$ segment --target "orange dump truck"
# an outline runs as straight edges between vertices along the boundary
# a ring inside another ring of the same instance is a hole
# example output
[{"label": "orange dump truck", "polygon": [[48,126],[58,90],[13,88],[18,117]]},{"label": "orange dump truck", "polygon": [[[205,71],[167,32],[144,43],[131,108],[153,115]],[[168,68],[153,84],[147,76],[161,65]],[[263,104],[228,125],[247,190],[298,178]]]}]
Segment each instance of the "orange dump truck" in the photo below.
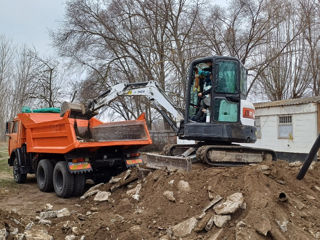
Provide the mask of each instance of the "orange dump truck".
[{"label": "orange dump truck", "polygon": [[112,176],[121,172],[130,167],[142,162],[140,157],[139,148],[152,143],[143,114],[137,120],[117,122],[104,123],[93,117],[89,119],[83,118],[72,114],[71,111],[66,111],[61,117],[59,113],[48,110],[43,112],[20,113],[13,121],[7,122],[6,133],[9,138],[9,144],[8,148],[9,154],[8,164],[13,167],[14,180],[18,183],[24,183],[28,173],[36,173],[37,183],[40,190],[46,192],[54,190],[59,197],[68,197],[81,195],[83,193],[86,179],[90,178],[96,181],[105,181]]}]

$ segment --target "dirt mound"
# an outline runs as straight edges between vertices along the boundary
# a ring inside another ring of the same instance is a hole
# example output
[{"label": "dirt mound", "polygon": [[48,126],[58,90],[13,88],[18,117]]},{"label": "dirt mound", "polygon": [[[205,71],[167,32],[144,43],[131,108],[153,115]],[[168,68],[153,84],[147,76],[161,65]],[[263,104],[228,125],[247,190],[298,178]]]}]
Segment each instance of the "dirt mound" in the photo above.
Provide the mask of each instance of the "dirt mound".
[{"label": "dirt mound", "polygon": [[[50,210],[39,210],[39,216],[35,216],[35,225],[43,226],[54,239],[129,239],[238,239],[320,239],[320,179],[320,163],[315,163],[302,181],[297,180],[296,176],[299,170],[299,166],[282,161],[265,163],[260,165],[226,168],[212,168],[199,164],[194,165],[192,171],[188,173],[177,171],[172,172],[157,170],[150,172],[133,169],[111,179],[109,183],[97,185],[92,188],[75,204],[75,208],[70,213],[57,217],[42,213]],[[4,216],[0,211],[0,216]]]}]

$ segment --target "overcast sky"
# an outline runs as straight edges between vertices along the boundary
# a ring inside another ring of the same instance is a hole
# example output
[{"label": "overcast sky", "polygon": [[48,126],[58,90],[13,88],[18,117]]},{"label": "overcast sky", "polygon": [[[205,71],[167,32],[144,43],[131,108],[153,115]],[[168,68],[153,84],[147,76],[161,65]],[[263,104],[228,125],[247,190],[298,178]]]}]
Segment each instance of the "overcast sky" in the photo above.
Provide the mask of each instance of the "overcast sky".
[{"label": "overcast sky", "polygon": [[[51,40],[49,34],[49,30],[56,30],[62,21],[63,21],[65,4],[66,0],[0,0],[0,35],[4,35],[11,41],[19,46],[25,44],[30,47],[35,47],[38,52],[43,56],[54,55],[55,51],[51,45]],[[226,0],[211,0],[211,2],[216,4],[225,5]]]},{"label": "overcast sky", "polygon": [[30,47],[34,46],[41,55],[51,55],[55,53],[51,45],[51,40],[49,36],[49,30],[53,30],[58,27],[64,16],[64,7],[65,0],[0,0],[0,34],[4,35],[14,43],[20,46],[24,44]]}]

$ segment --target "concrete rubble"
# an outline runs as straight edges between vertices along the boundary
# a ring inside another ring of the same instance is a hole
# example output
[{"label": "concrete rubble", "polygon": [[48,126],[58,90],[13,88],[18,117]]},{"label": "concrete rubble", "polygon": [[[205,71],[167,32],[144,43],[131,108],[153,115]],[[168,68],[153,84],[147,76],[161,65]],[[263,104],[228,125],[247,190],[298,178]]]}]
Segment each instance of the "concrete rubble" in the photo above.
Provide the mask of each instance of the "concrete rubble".
[{"label": "concrete rubble", "polygon": [[177,200],[175,199],[173,191],[165,191],[164,193],[163,191],[163,196],[165,196],[169,201],[174,202]]},{"label": "concrete rubble", "polygon": [[214,214],[213,219],[215,226],[219,227],[220,228],[224,227],[225,224],[230,220],[231,220],[231,216],[229,215],[215,215]]},{"label": "concrete rubble", "polygon": [[28,240],[53,240],[53,238],[52,236],[48,234],[47,230],[44,229],[34,228],[33,229],[25,231],[24,234],[25,239]]},{"label": "concrete rubble", "polygon": [[82,200],[83,200],[89,197],[94,195],[95,194],[99,192],[99,190],[95,189],[90,191],[90,189],[79,198]]},{"label": "concrete rubble", "polygon": [[235,213],[242,205],[244,203],[244,199],[243,194],[238,192],[239,193],[235,193],[227,197],[226,201],[222,203],[215,206],[214,209],[216,213],[216,214],[220,215],[231,214]]},{"label": "concrete rubble", "polygon": [[[320,239],[320,232],[317,223],[319,213],[317,200],[320,196],[320,185],[318,181],[318,172],[313,172],[306,176],[306,183],[297,181],[295,177],[299,163],[292,164],[280,163],[280,167],[271,166],[279,163],[269,163],[233,168],[199,168],[194,174],[176,171],[156,170],[147,174],[141,178],[136,178],[135,170],[127,171],[113,178],[107,184],[99,184],[91,188],[83,195],[81,200],[77,198],[68,208],[62,208],[61,203],[52,201],[55,207],[49,203],[42,203],[34,216],[25,220],[16,215],[12,217],[9,227],[0,226],[0,239],[72,239],[139,239],[186,240],[190,239],[207,240],[234,239],[238,240],[297,239]],[[288,201],[279,201],[279,193],[285,193]],[[318,171],[320,167],[315,163],[313,171]],[[290,178],[286,176],[287,172],[291,173]],[[55,210],[58,205],[61,209]]]},{"label": "concrete rubble", "polygon": [[136,187],[127,191],[126,194],[130,196],[134,199],[138,201],[139,201],[140,197],[140,195],[139,194],[142,187],[142,186],[139,182]]},{"label": "concrete rubble", "polygon": [[262,215],[261,218],[257,219],[259,220],[257,221],[253,224],[253,226],[257,232],[264,236],[268,236],[267,235],[271,230],[271,224],[269,220],[266,216]]},{"label": "concrete rubble", "polygon": [[205,212],[209,209],[211,208],[218,203],[223,199],[220,195],[217,195],[203,210],[203,212]]},{"label": "concrete rubble", "polygon": [[96,201],[100,202],[107,201],[108,201],[108,200],[111,195],[111,193],[110,192],[102,191],[98,191],[95,196],[93,200]]},{"label": "concrete rubble", "polygon": [[191,190],[190,186],[188,182],[183,180],[180,180],[177,185],[178,190],[182,192],[189,192]]},{"label": "concrete rubble", "polygon": [[174,236],[179,237],[184,237],[190,234],[194,228],[195,228],[198,221],[197,220],[195,217],[192,217],[172,227],[172,231],[174,235]]},{"label": "concrete rubble", "polygon": [[56,211],[57,215],[57,219],[58,218],[69,216],[71,215],[70,211],[66,208],[62,208],[64,209],[58,210]]}]

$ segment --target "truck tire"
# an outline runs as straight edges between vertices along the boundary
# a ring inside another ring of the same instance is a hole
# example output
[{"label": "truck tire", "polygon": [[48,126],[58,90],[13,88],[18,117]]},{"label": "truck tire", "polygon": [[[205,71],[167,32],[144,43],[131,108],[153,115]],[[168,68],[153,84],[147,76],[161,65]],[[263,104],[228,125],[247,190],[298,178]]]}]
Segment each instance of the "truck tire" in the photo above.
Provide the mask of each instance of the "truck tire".
[{"label": "truck tire", "polygon": [[26,182],[27,174],[24,174],[20,173],[20,169],[18,168],[20,168],[18,160],[18,158],[19,157],[15,156],[13,162],[13,172],[14,180],[16,183],[21,184]]},{"label": "truck tire", "polygon": [[36,177],[38,186],[40,190],[40,191],[47,192],[51,192],[53,189],[53,164],[50,160],[46,159],[44,159],[40,161],[37,168]]},{"label": "truck tire", "polygon": [[60,161],[55,165],[53,173],[53,185],[57,196],[65,198],[72,196],[74,188],[74,177],[68,170],[68,166],[67,162],[63,161]]},{"label": "truck tire", "polygon": [[74,175],[74,185],[73,196],[81,196],[84,192],[86,180],[86,178],[84,174],[77,174],[79,175]]}]

